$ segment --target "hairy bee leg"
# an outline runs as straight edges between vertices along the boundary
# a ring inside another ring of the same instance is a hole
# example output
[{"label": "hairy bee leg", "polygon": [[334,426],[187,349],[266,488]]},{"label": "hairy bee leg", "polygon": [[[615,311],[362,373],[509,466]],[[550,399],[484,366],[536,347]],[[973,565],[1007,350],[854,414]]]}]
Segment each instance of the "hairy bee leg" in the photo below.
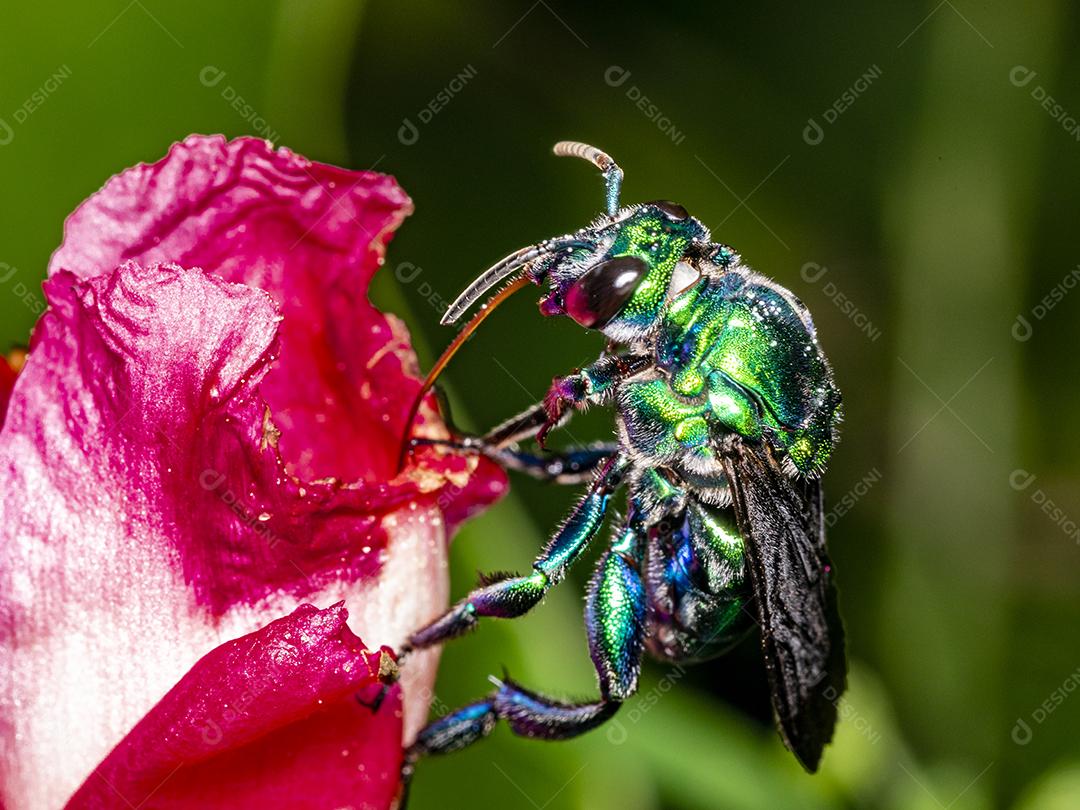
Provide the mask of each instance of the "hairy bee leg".
[{"label": "hairy bee leg", "polygon": [[595,362],[566,376],[554,378],[543,400],[494,428],[485,435],[486,440],[503,446],[528,439],[565,425],[571,417],[574,408],[601,402],[620,379],[642,371],[652,363],[651,356],[621,356],[604,352]]},{"label": "hairy bee leg", "polygon": [[[482,453],[505,468],[527,474],[539,480],[571,485],[585,482],[604,461],[619,449],[616,443],[597,444],[586,447],[575,447],[551,453],[544,457],[518,450],[514,445],[535,437],[547,424],[548,418],[543,403],[538,403],[480,436],[464,435],[452,428],[457,437],[450,439],[412,438],[412,446],[438,446],[459,450]],[[555,427],[560,427],[570,420],[573,411],[567,411]]]},{"label": "hairy bee leg", "polygon": [[[533,438],[544,427],[548,420],[548,415],[542,400],[496,426],[483,435],[482,439],[487,445],[501,448]],[[560,427],[569,422],[572,416],[572,411],[568,411],[558,425]]]},{"label": "hairy bee leg", "polygon": [[498,689],[487,698],[464,706],[431,723],[420,731],[412,745],[405,751],[401,771],[402,791],[398,809],[404,808],[417,761],[424,757],[456,752],[490,735],[499,719],[504,719],[516,735],[537,739],[557,740],[570,738],[591,730],[609,719],[619,709],[620,702],[603,700],[593,703],[574,704],[556,701],[530,691],[508,679],[492,679]]},{"label": "hairy bee leg", "polygon": [[421,757],[457,751],[487,736],[494,728],[498,719],[506,720],[515,734],[531,738],[555,740],[571,738],[592,729],[610,717],[618,708],[620,702],[603,700],[589,703],[572,703],[555,700],[531,691],[511,680],[492,677],[497,690],[486,698],[453,711],[422,729],[406,754],[406,762],[411,764]]},{"label": "hairy bee leg", "polygon": [[544,399],[497,426],[482,437],[485,443],[502,448],[535,437],[542,447],[549,432],[567,425],[576,408],[601,402],[620,379],[640,372],[651,364],[651,356],[620,356],[604,352],[594,363],[567,376],[554,379]]},{"label": "hairy bee leg", "polygon": [[402,774],[403,783],[407,784],[420,758],[459,750],[489,735],[499,719],[505,720],[515,734],[535,739],[558,740],[571,738],[593,729],[612,717],[624,701],[636,691],[644,642],[646,595],[639,568],[644,539],[638,528],[628,524],[598,563],[590,585],[586,609],[586,620],[590,653],[597,671],[601,697],[594,702],[572,703],[555,700],[526,689],[508,678],[492,679],[498,689],[485,699],[468,705],[434,721],[422,730],[406,752]]},{"label": "hairy bee leg", "polygon": [[485,585],[475,590],[440,617],[412,635],[402,649],[402,655],[412,649],[427,647],[462,634],[474,626],[480,616],[512,618],[522,615],[538,603],[549,588],[561,581],[570,565],[578,558],[602,524],[610,497],[620,483],[628,462],[622,455],[616,455],[608,459],[584,497],[549,542],[545,550],[534,562],[532,571],[529,575],[508,577]]},{"label": "hairy bee leg", "polygon": [[545,420],[535,435],[536,440],[541,448],[545,448],[546,438],[551,431],[565,424],[573,410],[600,402],[615,383],[625,372],[623,358],[605,354],[590,366],[576,371],[566,376],[554,378],[542,403]]},{"label": "hairy bee leg", "polygon": [[[648,367],[652,361],[649,355],[619,356],[605,352],[592,364],[565,377],[556,378],[544,399],[499,424],[481,436],[469,436],[454,428],[447,403],[440,393],[444,418],[452,434],[461,437],[455,440],[413,439],[415,444],[438,444],[444,442],[459,449],[474,449],[484,452],[506,448],[565,426],[570,420],[576,407],[600,402],[620,379],[637,373]],[[565,408],[555,417],[551,412],[553,398],[573,407]]]},{"label": "hairy bee leg", "polygon": [[[466,447],[501,449],[535,437],[547,424],[549,420],[544,401],[540,401],[500,423],[480,436],[468,436],[461,433],[447,419],[447,424],[453,434],[462,436],[461,440]],[[570,421],[573,411],[567,411],[555,427],[561,427]]]}]

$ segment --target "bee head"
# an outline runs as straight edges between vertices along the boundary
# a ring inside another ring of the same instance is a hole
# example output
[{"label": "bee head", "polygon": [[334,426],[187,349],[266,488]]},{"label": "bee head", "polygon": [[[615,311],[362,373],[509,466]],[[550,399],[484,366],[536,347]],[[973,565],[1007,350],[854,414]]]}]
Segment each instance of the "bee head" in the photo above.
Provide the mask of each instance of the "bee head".
[{"label": "bee head", "polygon": [[698,275],[683,259],[694,245],[709,242],[709,231],[680,205],[663,200],[620,208],[619,199],[623,172],[609,155],[584,143],[565,141],[555,144],[554,154],[584,158],[599,169],[605,182],[605,213],[583,230],[525,247],[503,258],[473,281],[450,305],[440,321],[444,325],[455,323],[480,299],[497,289],[469,320],[431,368],[418,393],[409,416],[404,447],[423,398],[460,347],[480,325],[508,296],[532,283],[550,288],[539,304],[544,315],[567,315],[586,328],[598,329],[614,341],[629,342],[646,334],[658,320],[661,309],[672,295],[691,285]]},{"label": "bee head", "polygon": [[584,327],[603,331],[616,340],[627,340],[651,327],[667,299],[694,278],[694,273],[682,260],[691,244],[709,240],[708,230],[679,204],[665,200],[625,207],[613,217],[603,217],[576,234],[582,244],[536,259],[525,273],[535,283],[548,285],[549,291],[540,301],[541,312],[546,315],[566,315]]},{"label": "bee head", "polygon": [[614,340],[632,340],[650,329],[670,295],[692,283],[695,273],[683,260],[692,244],[708,243],[710,232],[678,203],[659,201],[619,208],[619,196],[624,173],[609,155],[587,144],[566,141],[557,143],[553,151],[558,155],[579,157],[599,168],[605,183],[606,212],[587,227],[566,236],[549,239],[510,254],[473,281],[450,306],[442,319],[443,325],[455,322],[476,302],[507,279],[512,280],[485,304],[466,328],[472,331],[504,298],[530,281],[550,288],[539,304],[544,315],[566,315],[587,328],[599,329]]}]

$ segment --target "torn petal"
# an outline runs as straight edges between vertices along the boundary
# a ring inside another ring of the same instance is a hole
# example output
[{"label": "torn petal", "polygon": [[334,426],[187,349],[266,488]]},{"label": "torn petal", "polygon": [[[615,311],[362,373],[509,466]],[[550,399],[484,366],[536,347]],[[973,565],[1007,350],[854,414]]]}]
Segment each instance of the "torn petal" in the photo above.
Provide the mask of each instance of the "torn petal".
[{"label": "torn petal", "polygon": [[[68,803],[68,808],[101,808],[142,804],[152,798],[152,807],[265,807],[269,796],[274,807],[338,808],[346,796],[353,803],[385,808],[394,794],[400,757],[394,699],[374,715],[350,697],[358,690],[386,679],[395,669],[388,651],[370,650],[347,628],[345,608],[339,604],[321,611],[308,604],[252,633],[225,643],[203,656],[130,732],[89,777]],[[315,732],[327,735],[313,750],[295,744]],[[289,728],[289,743],[276,735]],[[292,761],[299,750],[303,768]]]},{"label": "torn petal", "polygon": [[[291,611],[301,599],[327,605],[343,598],[354,608],[357,629],[375,643],[398,645],[406,634],[446,605],[445,526],[436,507],[415,502],[416,486],[305,484],[289,476],[266,433],[266,405],[257,392],[273,353],[278,318],[273,300],[259,290],[222,281],[198,269],[130,264],[84,282],[62,272],[45,284],[50,308],[35,332],[33,349],[11,401],[0,439],[0,679],[0,784],[10,806],[57,806],[205,652]],[[416,719],[425,712],[436,661],[429,656],[410,666],[409,714]]]},{"label": "torn petal", "polygon": [[[50,277],[64,269],[86,279],[130,259],[145,264],[163,261],[208,270],[230,281],[246,283],[269,292],[281,308],[280,348],[273,370],[260,387],[281,432],[280,448],[289,471],[304,480],[387,481],[395,477],[406,417],[420,386],[416,359],[403,323],[376,310],[367,298],[367,289],[394,231],[412,211],[412,202],[391,177],[373,172],[351,171],[313,161],[254,137],[226,141],[222,136],[190,136],[155,164],[142,164],[117,175],[67,219],[64,242],[50,261]],[[465,516],[506,491],[503,473],[485,459],[471,459],[472,474],[462,478],[451,517]],[[436,424],[439,420],[428,408],[423,417]]]}]

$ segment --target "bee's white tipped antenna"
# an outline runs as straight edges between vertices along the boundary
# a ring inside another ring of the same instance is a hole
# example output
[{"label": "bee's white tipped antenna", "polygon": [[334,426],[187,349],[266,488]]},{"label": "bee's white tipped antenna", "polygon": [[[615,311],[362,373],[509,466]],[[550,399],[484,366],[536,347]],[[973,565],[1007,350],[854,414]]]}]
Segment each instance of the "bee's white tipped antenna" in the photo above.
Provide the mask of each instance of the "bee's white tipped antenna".
[{"label": "bee's white tipped antenna", "polygon": [[557,156],[570,156],[582,158],[592,163],[602,171],[606,171],[611,167],[616,166],[615,161],[606,153],[586,143],[573,141],[561,141],[554,144],[553,151]]},{"label": "bee's white tipped antenna", "polygon": [[[451,304],[442,317],[440,323],[445,326],[454,323],[482,296],[521,267],[545,254],[569,247],[583,246],[581,240],[568,235],[521,249],[507,256],[492,266],[467,287]],[[623,172],[608,154],[588,144],[572,141],[559,141],[553,148],[555,155],[576,157],[589,161],[603,172],[607,190],[607,212],[612,217],[618,210]]]},{"label": "bee's white tipped antenna", "polygon": [[555,155],[577,157],[588,161],[601,170],[605,180],[607,213],[612,217],[618,211],[623,172],[613,159],[606,153],[588,144],[574,141],[560,141],[552,148]]}]

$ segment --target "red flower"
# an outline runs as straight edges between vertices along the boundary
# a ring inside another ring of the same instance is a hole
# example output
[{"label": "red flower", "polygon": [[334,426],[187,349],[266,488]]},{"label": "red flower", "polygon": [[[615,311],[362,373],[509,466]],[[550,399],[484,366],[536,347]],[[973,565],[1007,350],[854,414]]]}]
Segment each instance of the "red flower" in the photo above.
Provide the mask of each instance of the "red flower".
[{"label": "red flower", "polygon": [[[434,654],[416,655],[376,715],[353,697],[375,691],[396,669],[388,649],[444,607],[447,596],[445,545],[453,526],[503,493],[506,480],[486,461],[425,451],[396,473],[406,412],[420,385],[405,326],[371,306],[365,291],[392,233],[412,208],[392,177],[316,164],[259,140],[192,136],[156,164],[137,166],[112,179],[70,217],[44,287],[49,306],[34,332],[29,356],[12,389],[0,438],[0,799],[5,808],[130,806],[386,807],[396,791],[401,742],[423,722],[434,676]],[[422,431],[446,434],[433,408],[423,409]]]}]

